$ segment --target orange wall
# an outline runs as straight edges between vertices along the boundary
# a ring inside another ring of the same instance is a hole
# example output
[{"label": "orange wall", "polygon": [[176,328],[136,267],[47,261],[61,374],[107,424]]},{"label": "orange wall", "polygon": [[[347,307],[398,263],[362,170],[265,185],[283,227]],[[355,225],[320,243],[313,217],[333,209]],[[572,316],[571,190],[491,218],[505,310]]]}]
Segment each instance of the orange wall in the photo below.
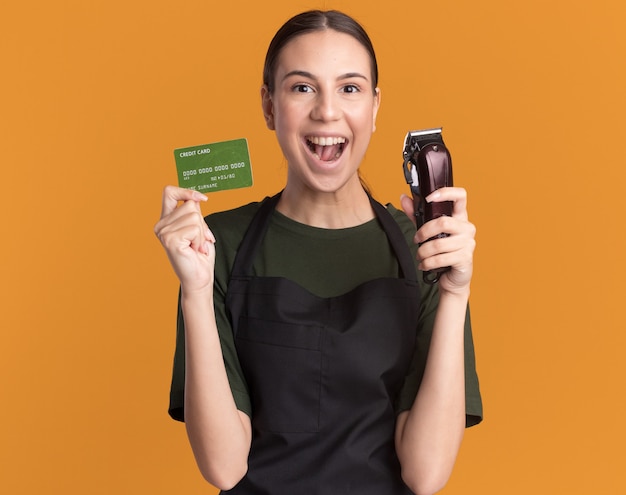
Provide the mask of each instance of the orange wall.
[{"label": "orange wall", "polygon": [[270,7],[261,2],[74,0],[55,2],[13,0],[0,6],[0,141],[2,172],[0,355],[0,492],[14,494],[213,494],[195,469],[182,425],[167,419],[166,410],[174,336],[176,281],[151,230],[159,214],[161,186],[176,180],[172,149],[244,136],[249,140],[255,178],[254,188],[211,195],[205,213],[263,197],[281,187],[286,171],[272,134],[264,128],[258,96],[262,58],[273,31],[291,14],[310,7],[340,8],[354,15],[369,29],[379,54],[383,100],[378,129],[362,170],[379,199],[394,202],[407,189],[401,177],[401,144],[407,130],[442,125],[454,158],[456,183],[469,189],[470,213],[479,230],[472,307],[486,417],[484,424],[469,431],[446,494],[625,493],[626,437],[624,280],[624,216],[626,81],[626,9],[622,0],[501,2],[496,0],[419,2],[310,1],[274,0]]}]

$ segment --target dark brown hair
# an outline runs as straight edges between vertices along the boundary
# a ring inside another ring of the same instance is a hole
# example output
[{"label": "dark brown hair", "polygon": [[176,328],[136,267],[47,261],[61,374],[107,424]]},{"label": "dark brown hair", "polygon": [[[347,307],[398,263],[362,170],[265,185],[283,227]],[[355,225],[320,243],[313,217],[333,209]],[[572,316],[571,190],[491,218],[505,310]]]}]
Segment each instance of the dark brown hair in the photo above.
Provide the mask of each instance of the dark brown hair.
[{"label": "dark brown hair", "polygon": [[263,84],[267,86],[270,93],[273,93],[275,84],[274,77],[278,57],[283,47],[291,40],[300,35],[331,29],[351,36],[359,42],[366,50],[370,56],[372,69],[372,88],[375,89],[378,83],[378,66],[373,46],[369,37],[365,30],[356,20],[341,12],[333,10],[328,11],[312,10],[298,14],[287,21],[276,33],[270,44],[266,55],[263,73]]}]

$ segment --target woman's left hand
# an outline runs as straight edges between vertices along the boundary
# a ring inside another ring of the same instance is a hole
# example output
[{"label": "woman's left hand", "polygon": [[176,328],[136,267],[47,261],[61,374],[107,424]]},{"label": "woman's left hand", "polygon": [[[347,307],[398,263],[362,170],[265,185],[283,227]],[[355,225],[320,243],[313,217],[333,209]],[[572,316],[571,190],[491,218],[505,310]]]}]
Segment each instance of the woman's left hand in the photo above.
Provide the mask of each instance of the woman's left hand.
[{"label": "woman's left hand", "polygon": [[[417,257],[420,262],[419,268],[424,271],[428,271],[442,267],[451,266],[450,270],[442,273],[438,282],[440,291],[446,291],[456,293],[468,291],[472,275],[473,265],[473,254],[476,244],[475,239],[476,227],[468,220],[467,207],[467,194],[465,189],[456,187],[448,187],[437,190],[425,198],[427,202],[453,201],[453,211],[452,216],[442,216],[425,223],[416,233],[414,242],[422,245],[418,248]],[[402,208],[411,219],[415,219],[412,199],[404,194],[401,200]],[[441,233],[447,233],[447,237],[439,238],[426,242],[430,238]]]}]

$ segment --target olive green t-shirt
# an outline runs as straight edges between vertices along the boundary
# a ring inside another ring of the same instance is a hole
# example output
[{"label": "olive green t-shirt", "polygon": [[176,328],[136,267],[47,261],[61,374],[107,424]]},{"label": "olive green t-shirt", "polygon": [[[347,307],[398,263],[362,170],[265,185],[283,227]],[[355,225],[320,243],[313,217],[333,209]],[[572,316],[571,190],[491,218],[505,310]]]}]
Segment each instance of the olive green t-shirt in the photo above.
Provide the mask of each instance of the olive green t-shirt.
[{"label": "olive green t-shirt", "polygon": [[[376,218],[356,227],[337,229],[322,229],[299,223],[275,211],[272,216],[269,227],[253,264],[254,275],[289,278],[319,297],[333,297],[347,292],[372,279],[401,276],[396,257],[384,231]],[[225,366],[233,396],[238,409],[251,416],[253,412],[247,387],[236,352],[232,328],[225,309],[225,301],[231,269],[240,243],[260,203],[256,202],[235,209],[210,215],[205,219],[216,238],[216,251],[214,301],[217,323]],[[418,325],[416,329],[417,341],[413,360],[395,404],[396,411],[400,412],[411,408],[421,381],[426,361],[438,300],[437,285],[424,284],[419,274],[421,301]],[[476,372],[471,326],[468,307],[465,323],[466,424],[470,427],[482,420],[482,404]],[[177,337],[170,397],[169,413],[175,420],[184,421],[184,321],[179,304],[177,324]],[[413,242],[415,227],[405,214],[388,204],[388,210],[399,225],[414,259],[417,247]]]}]

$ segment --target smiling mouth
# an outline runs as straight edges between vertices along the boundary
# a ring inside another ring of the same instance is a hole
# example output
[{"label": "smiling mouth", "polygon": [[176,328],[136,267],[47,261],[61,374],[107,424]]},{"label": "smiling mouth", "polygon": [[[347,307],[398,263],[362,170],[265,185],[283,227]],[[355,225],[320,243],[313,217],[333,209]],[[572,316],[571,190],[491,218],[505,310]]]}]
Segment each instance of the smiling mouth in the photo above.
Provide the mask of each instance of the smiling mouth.
[{"label": "smiling mouth", "polygon": [[329,137],[307,136],[306,141],[307,145],[315,157],[323,161],[332,161],[338,159],[341,155],[344,149],[346,143],[346,139],[342,137]]}]

